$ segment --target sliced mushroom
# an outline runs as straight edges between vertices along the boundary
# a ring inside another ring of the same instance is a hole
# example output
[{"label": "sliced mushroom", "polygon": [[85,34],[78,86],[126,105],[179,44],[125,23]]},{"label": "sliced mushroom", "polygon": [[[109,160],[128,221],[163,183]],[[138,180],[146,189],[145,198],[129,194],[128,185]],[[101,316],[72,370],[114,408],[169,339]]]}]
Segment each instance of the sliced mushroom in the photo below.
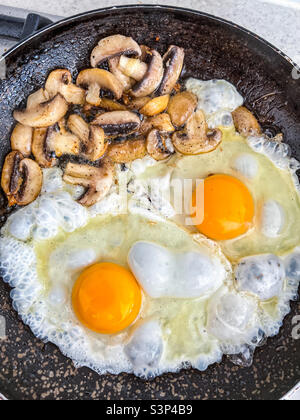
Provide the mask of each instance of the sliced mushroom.
[{"label": "sliced mushroom", "polygon": [[12,152],[6,157],[2,173],[1,185],[8,199],[9,205],[10,206],[17,204],[22,206],[27,205],[34,201],[40,193],[42,187],[43,177],[42,172],[38,164],[32,160],[27,158],[24,158],[20,152]]},{"label": "sliced mushroom", "polygon": [[104,130],[106,137],[114,137],[123,136],[131,134],[135,132],[140,128],[141,122],[140,118],[135,113],[128,111],[116,111],[105,113],[97,117],[91,124],[99,126]]},{"label": "sliced mushroom", "polygon": [[174,126],[173,126],[169,115],[165,113],[158,115],[151,118],[145,119],[142,124],[140,129],[140,133],[144,135],[148,134],[151,130],[156,129],[160,131],[160,132],[171,133],[175,131],[175,130]]},{"label": "sliced mushroom", "polygon": [[27,109],[31,109],[35,107],[40,105],[42,103],[46,102],[50,100],[50,96],[48,95],[47,91],[42,88],[40,89],[29,96],[27,100]]},{"label": "sliced mushroom", "polygon": [[20,163],[24,159],[23,155],[19,152],[15,151],[10,153],[6,158],[4,164],[2,172],[1,182],[1,186],[8,199],[9,205],[10,207],[16,204],[15,196],[19,190],[22,182],[19,172]]},{"label": "sliced mushroom", "polygon": [[166,159],[170,157],[175,151],[169,134],[160,132],[157,130],[152,130],[149,134],[147,138],[147,150],[149,155],[156,160],[161,161]]},{"label": "sliced mushroom", "polygon": [[83,114],[90,120],[94,119],[101,114],[105,113],[106,112],[105,110],[86,103],[83,107],[81,111],[82,111],[82,115]]},{"label": "sliced mushroom", "polygon": [[147,54],[149,63],[147,61],[148,69],[146,73],[144,78],[133,87],[132,92],[133,97],[142,97],[150,95],[158,88],[161,83],[163,76],[164,71],[163,66],[163,61],[161,56],[156,50],[152,50]]},{"label": "sliced mushroom", "polygon": [[63,118],[66,114],[68,110],[68,104],[61,94],[57,94],[54,98],[48,101],[34,106],[26,109],[22,111],[15,111],[14,116],[15,120],[24,125],[29,126],[35,128],[37,127],[42,128],[51,126],[55,124]]},{"label": "sliced mushroom", "polygon": [[31,154],[31,149],[33,133],[33,129],[31,127],[25,126],[19,123],[18,123],[14,129],[11,136],[11,147],[13,151],[18,151],[25,157],[29,157]]},{"label": "sliced mushroom", "polygon": [[88,165],[84,165],[69,163],[68,164],[65,170],[63,179],[66,182],[73,185],[81,185],[87,189],[85,193],[79,201],[80,204],[89,207],[95,204],[104,198],[108,193],[113,183],[114,175],[114,165],[109,161],[104,161],[101,167],[93,167]]},{"label": "sliced mushroom", "polygon": [[114,35],[109,37],[102,39],[94,49],[91,55],[91,66],[95,67],[99,66],[109,59],[123,55],[131,56],[140,57],[142,53],[140,47],[132,38],[119,35]]},{"label": "sliced mushroom", "polygon": [[123,86],[125,91],[126,91],[130,90],[135,83],[135,81],[131,79],[131,78],[127,76],[119,69],[119,65],[120,59],[119,57],[116,57],[109,60],[109,68],[111,73],[121,82]]},{"label": "sliced mushroom", "polygon": [[170,46],[167,52],[163,58],[163,62],[165,67],[163,78],[159,90],[159,94],[164,95],[171,94],[175,86],[179,79],[183,68],[185,55],[184,49],[180,48],[177,46]]},{"label": "sliced mushroom", "polygon": [[123,86],[121,82],[111,73],[105,70],[99,69],[89,69],[81,71],[78,77],[76,84],[82,87],[87,90],[86,101],[90,104],[96,106],[100,106],[101,102],[100,93],[102,89],[112,92],[114,96],[117,100],[121,98],[123,93]]},{"label": "sliced mushroom", "polygon": [[170,100],[168,108],[168,112],[171,118],[173,124],[177,127],[182,127],[186,123],[196,110],[198,104],[198,100],[196,96],[190,92],[186,91],[177,94],[173,97]]},{"label": "sliced mushroom", "polygon": [[79,138],[75,135],[69,132],[66,128],[66,124],[65,120],[61,120],[58,124],[54,126],[49,128],[46,135],[47,146],[50,152],[53,151],[58,158],[64,155],[79,155],[80,151],[81,143]]},{"label": "sliced mushroom", "polygon": [[140,109],[140,113],[146,116],[151,117],[160,114],[166,110],[168,106],[170,98],[170,96],[169,95],[165,95],[163,96],[157,97],[149,101],[144,107]]},{"label": "sliced mushroom", "polygon": [[27,158],[22,160],[20,164],[20,174],[22,179],[22,183],[18,192],[16,196],[16,204],[21,206],[25,206],[29,204],[35,200],[39,195],[41,191],[43,182],[43,174],[41,169],[38,164],[34,161]]},{"label": "sliced mushroom", "polygon": [[243,136],[247,137],[253,135],[260,135],[261,133],[261,128],[256,118],[247,108],[243,107],[238,107],[232,114],[235,126],[237,131]]},{"label": "sliced mushroom", "polygon": [[147,153],[145,138],[141,137],[142,138],[138,138],[116,143],[110,146],[108,150],[108,156],[113,163],[123,164],[128,163],[145,157]]},{"label": "sliced mushroom", "polygon": [[69,117],[68,124],[69,129],[82,141],[83,146],[81,154],[90,161],[94,162],[98,160],[106,153],[108,146],[108,142],[105,141],[105,136],[102,127],[90,125],[84,121],[84,119],[78,115],[74,114]]},{"label": "sliced mushroom", "polygon": [[45,89],[51,99],[59,93],[65,98],[68,103],[78,105],[83,105],[85,102],[85,91],[79,87],[72,83],[72,76],[70,71],[63,69],[59,69],[51,72],[46,82]]},{"label": "sliced mushroom", "polygon": [[199,110],[192,116],[188,122],[184,131],[174,133],[172,138],[173,144],[177,151],[182,154],[187,155],[196,155],[210,152],[214,150],[221,144],[222,140],[222,132],[218,129],[212,130],[208,130],[208,125],[207,125],[203,111]]},{"label": "sliced mushroom", "polygon": [[51,168],[57,164],[57,159],[53,156],[53,152],[50,148],[49,143],[48,128],[38,128],[34,130],[32,146],[32,152],[38,164],[43,168]]},{"label": "sliced mushroom", "polygon": [[125,56],[122,56],[119,61],[119,67],[120,71],[128,77],[135,80],[136,81],[140,81],[144,78],[146,74],[148,69],[148,65],[144,62],[138,59],[129,58]]}]

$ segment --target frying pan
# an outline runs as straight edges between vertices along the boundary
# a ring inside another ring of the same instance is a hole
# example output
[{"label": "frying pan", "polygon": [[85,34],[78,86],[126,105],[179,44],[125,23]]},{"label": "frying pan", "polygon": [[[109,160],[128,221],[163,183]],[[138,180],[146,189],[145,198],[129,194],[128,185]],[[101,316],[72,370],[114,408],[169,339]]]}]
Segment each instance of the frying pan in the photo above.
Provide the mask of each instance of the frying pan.
[{"label": "frying pan", "polygon": [[[75,78],[80,70],[89,66],[90,52],[100,38],[119,33],[132,37],[142,44],[147,44],[163,53],[171,43],[185,48],[186,54],[185,77],[192,76],[206,80],[218,78],[225,79],[234,84],[246,99],[246,104],[256,115],[265,131],[274,134],[283,132],[286,142],[291,146],[294,157],[300,160],[300,79],[292,78],[293,63],[278,50],[255,35],[233,24],[202,13],[171,7],[139,6],[129,6],[94,11],[64,20],[38,32],[20,43],[6,55],[7,69],[7,79],[0,82],[0,166],[9,150],[9,139],[14,123],[11,111],[24,105],[28,95],[43,85],[50,71],[57,68],[68,68]],[[101,377],[86,368],[76,370],[71,361],[64,357],[55,346],[43,343],[36,339],[27,327],[22,324],[13,310],[11,304],[9,288],[0,280],[0,312],[7,320],[7,339],[0,342],[0,390],[8,399],[67,399],[144,400],[148,399],[195,400],[203,399],[250,400],[268,400],[279,399],[300,380],[300,342],[292,339],[293,317],[300,312],[300,303],[293,303],[291,312],[278,336],[268,340],[267,345],[257,350],[253,366],[249,368],[236,367],[226,357],[222,364],[213,366],[203,373],[192,370],[185,370],[178,374],[167,374],[148,383],[129,375],[109,376]],[[2,222],[5,218],[4,207],[6,202],[2,199]]]}]

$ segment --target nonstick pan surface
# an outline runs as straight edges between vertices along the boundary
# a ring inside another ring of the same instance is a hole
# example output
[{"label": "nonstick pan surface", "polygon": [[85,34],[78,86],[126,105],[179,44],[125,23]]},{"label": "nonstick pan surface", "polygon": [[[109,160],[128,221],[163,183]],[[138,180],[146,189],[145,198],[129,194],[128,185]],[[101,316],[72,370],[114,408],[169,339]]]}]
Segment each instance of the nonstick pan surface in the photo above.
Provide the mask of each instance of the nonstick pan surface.
[{"label": "nonstick pan surface", "polygon": [[[75,78],[81,69],[89,67],[90,52],[99,39],[117,33],[132,37],[142,44],[147,44],[163,53],[171,43],[186,48],[185,76],[194,76],[205,80],[214,79],[225,79],[234,84],[246,99],[246,105],[255,113],[264,129],[273,134],[283,132],[287,143],[292,147],[294,157],[300,160],[300,80],[292,77],[293,64],[275,48],[249,32],[232,24],[202,13],[168,7],[134,6],[107,9],[91,12],[68,19],[43,30],[20,44],[7,55],[7,79],[0,82],[0,166],[10,149],[9,140],[13,125],[12,111],[25,104],[27,96],[43,85],[50,71],[57,68],[68,68]],[[292,312],[286,319],[279,336],[268,340],[268,344],[256,351],[253,367],[241,368],[233,365],[225,357],[222,364],[213,366],[203,373],[188,369],[177,374],[167,374],[148,383],[127,374],[101,377],[86,368],[76,370],[71,361],[65,358],[55,346],[43,343],[36,339],[28,328],[21,323],[11,306],[10,289],[0,279],[0,314],[7,320],[7,339],[0,342],[0,391],[9,399],[59,399],[106,400],[189,399],[264,400],[279,399],[300,380],[300,342],[292,338],[293,318],[300,313],[300,302],[292,304]],[[1,199],[2,210],[0,214],[4,219],[5,199]]]}]

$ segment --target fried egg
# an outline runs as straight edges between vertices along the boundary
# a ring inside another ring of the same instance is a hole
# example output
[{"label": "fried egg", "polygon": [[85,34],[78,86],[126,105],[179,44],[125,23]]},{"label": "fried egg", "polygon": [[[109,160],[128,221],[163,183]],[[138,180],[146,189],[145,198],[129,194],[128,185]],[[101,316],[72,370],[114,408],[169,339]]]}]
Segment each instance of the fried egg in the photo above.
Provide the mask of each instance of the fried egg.
[{"label": "fried egg", "polygon": [[[233,362],[247,366],[251,365],[254,349],[268,337],[278,334],[284,318],[290,311],[290,301],[296,299],[300,280],[300,210],[299,185],[296,173],[300,164],[291,158],[287,145],[260,137],[243,138],[235,132],[231,112],[243,104],[243,98],[229,82],[219,80],[206,82],[190,79],[186,87],[198,97],[198,107],[204,111],[210,128],[219,127],[223,133],[222,145],[210,154],[195,156],[176,156],[163,163],[148,157],[117,167],[115,184],[105,199],[90,208],[81,207],[76,200],[82,193],[81,187],[71,187],[63,182],[60,168],[45,169],[42,194],[35,202],[11,215],[1,232],[0,249],[0,269],[4,280],[13,288],[11,295],[15,309],[38,338],[56,344],[65,355],[73,360],[76,367],[88,366],[100,374],[128,372],[147,378],[191,366],[201,371],[222,360],[224,354],[231,355]],[[203,220],[192,225],[186,223],[187,216],[191,219],[202,193],[204,200]],[[187,195],[177,202],[170,190],[185,180],[190,181]],[[186,210],[185,214],[177,213],[177,204]]]}]

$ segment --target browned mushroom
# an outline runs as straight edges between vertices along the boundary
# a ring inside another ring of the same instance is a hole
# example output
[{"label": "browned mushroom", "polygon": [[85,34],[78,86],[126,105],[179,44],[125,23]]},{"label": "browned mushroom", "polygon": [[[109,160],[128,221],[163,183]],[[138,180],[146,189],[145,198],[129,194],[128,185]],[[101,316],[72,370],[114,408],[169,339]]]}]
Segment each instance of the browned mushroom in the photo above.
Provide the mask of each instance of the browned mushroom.
[{"label": "browned mushroom", "polygon": [[95,119],[91,124],[99,126],[104,130],[106,137],[112,137],[125,136],[131,134],[135,132],[140,128],[141,122],[140,118],[135,113],[128,111],[116,111],[112,112],[109,112],[102,114]]},{"label": "browned mushroom", "polygon": [[261,133],[261,128],[259,124],[259,123],[255,117],[247,108],[243,107],[238,107],[232,114],[235,126],[237,131],[243,136],[247,137],[251,135],[260,135]]},{"label": "browned mushroom", "polygon": [[18,151],[25,157],[29,157],[31,154],[31,149],[33,133],[33,129],[32,128],[18,123],[15,127],[12,133],[11,138],[11,147],[13,151]]},{"label": "browned mushroom", "polygon": [[130,90],[135,83],[135,81],[123,73],[122,72],[119,67],[120,57],[115,57],[109,60],[109,68],[111,73],[122,83],[124,90],[125,91],[126,91]]},{"label": "browned mushroom", "polygon": [[36,199],[40,193],[42,187],[43,177],[42,172],[38,164],[32,160],[27,158],[24,158],[20,152],[12,152],[6,157],[2,173],[1,185],[8,199],[9,205],[10,206],[17,204],[21,206],[28,205]]},{"label": "browned mushroom", "polygon": [[160,114],[165,111],[168,106],[170,98],[170,96],[169,95],[165,95],[163,96],[157,97],[149,101],[145,106],[140,109],[140,113],[146,116],[151,117]]},{"label": "browned mushroom", "polygon": [[125,111],[127,110],[126,106],[116,101],[106,98],[102,98],[100,103],[100,107],[105,110],[110,111]]},{"label": "browned mushroom", "polygon": [[117,100],[121,98],[124,90],[122,83],[111,73],[105,70],[99,69],[94,68],[81,71],[77,79],[76,84],[82,87],[87,90],[86,101],[90,104],[96,106],[100,106],[101,102],[100,94],[102,89],[111,92]]},{"label": "browned mushroom", "polygon": [[177,127],[182,127],[188,120],[192,116],[196,109],[198,104],[198,100],[196,96],[190,92],[186,91],[177,94],[171,98],[169,104],[168,108],[168,112],[171,118],[173,124]]},{"label": "browned mushroom", "polygon": [[79,203],[85,206],[89,207],[104,199],[113,184],[114,174],[114,165],[109,161],[105,159],[100,167],[95,167],[87,165],[68,163],[65,170],[63,179],[66,182],[73,185],[80,185],[86,188],[84,195],[80,198]]},{"label": "browned mushroom", "polygon": [[149,134],[147,138],[147,150],[149,155],[156,160],[159,161],[165,160],[171,156],[175,152],[169,133],[163,133],[157,130],[152,130]]},{"label": "browned mushroom", "polygon": [[222,133],[219,129],[211,130],[211,132],[208,128],[203,111],[199,110],[192,116],[188,122],[184,131],[174,133],[172,140],[174,146],[179,153],[186,155],[196,155],[210,152],[214,150],[221,144],[222,140]]},{"label": "browned mushroom", "polygon": [[171,133],[175,131],[174,125],[173,127],[169,114],[164,113],[153,117],[146,119],[143,121],[140,129],[140,133],[144,135],[148,134],[151,130],[156,129],[160,131],[160,132]]},{"label": "browned mushroom", "polygon": [[121,142],[116,143],[110,146],[108,150],[108,156],[111,160],[111,161],[115,163],[122,164],[128,163],[145,157],[147,153],[145,138],[141,137],[141,138],[132,139]]},{"label": "browned mushroom", "polygon": [[57,163],[57,159],[53,155],[53,151],[51,150],[49,145],[48,128],[38,128],[34,130],[32,146],[32,152],[38,164],[43,168],[49,168],[55,166]]},{"label": "browned mushroom", "polygon": [[61,94],[57,94],[54,98],[48,101],[34,106],[26,109],[22,111],[15,111],[14,116],[15,120],[24,125],[35,128],[43,128],[51,126],[55,124],[63,118],[66,114],[68,110],[68,104]]},{"label": "browned mushroom", "polygon": [[180,48],[177,46],[170,46],[167,52],[163,58],[163,62],[165,67],[163,78],[159,90],[159,94],[164,95],[171,94],[181,74],[183,68],[185,55],[184,49]]},{"label": "browned mushroom", "polygon": [[119,67],[120,71],[128,77],[135,80],[135,81],[139,81],[143,79],[144,78],[146,74],[148,69],[148,65],[144,62],[138,59],[131,58],[125,57],[127,56],[122,56],[119,61]]},{"label": "browned mushroom", "polygon": [[48,128],[46,135],[45,141],[47,146],[49,150],[49,153],[54,152],[57,157],[60,157],[64,155],[79,155],[80,153],[81,143],[79,138],[75,135],[70,132],[66,129],[66,123],[65,119],[59,122],[59,123],[52,127]]},{"label": "browned mushroom", "polygon": [[91,55],[91,64],[93,68],[99,66],[109,59],[123,55],[139,57],[142,54],[140,46],[131,38],[120,35],[115,35],[102,39],[94,49]]},{"label": "browned mushroom", "polygon": [[81,116],[74,114],[69,117],[68,124],[69,129],[81,140],[83,145],[81,154],[90,161],[94,162],[98,160],[106,153],[108,146],[108,142],[106,142],[104,132],[102,128],[98,126],[88,125]]},{"label": "browned mushroom", "polygon": [[41,105],[39,104],[44,103],[50,100],[50,97],[45,89],[42,88],[37,91],[33,93],[28,97],[27,102],[27,109],[31,109],[35,107]]},{"label": "browned mushroom", "polygon": [[78,105],[83,105],[85,102],[85,91],[79,87],[72,83],[72,76],[69,70],[62,69],[58,69],[50,73],[46,82],[45,89],[51,99],[59,93],[63,96],[68,103]]},{"label": "browned mushroom", "polygon": [[134,86],[131,92],[134,97],[142,97],[150,95],[158,88],[161,83],[163,76],[164,69],[163,68],[163,61],[161,56],[156,50],[152,50],[146,55],[148,56],[147,60],[148,68],[146,73],[143,79]]}]

